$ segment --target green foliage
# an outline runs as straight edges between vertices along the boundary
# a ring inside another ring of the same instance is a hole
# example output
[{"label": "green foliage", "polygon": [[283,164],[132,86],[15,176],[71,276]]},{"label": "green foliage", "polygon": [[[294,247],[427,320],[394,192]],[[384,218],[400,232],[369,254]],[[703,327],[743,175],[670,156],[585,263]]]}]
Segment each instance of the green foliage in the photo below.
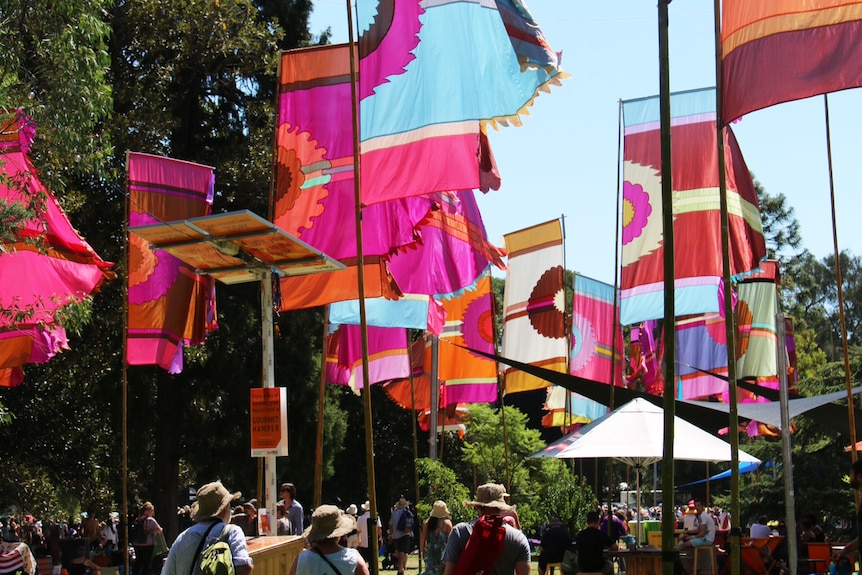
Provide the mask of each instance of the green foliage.
[{"label": "green foliage", "polygon": [[55,1],[39,0],[18,1],[8,0],[0,4],[0,91],[0,109],[22,109],[35,120],[39,129],[32,153],[33,158],[40,170],[40,177],[49,189],[59,192],[84,192],[80,190],[66,190],[70,180],[75,174],[96,173],[103,169],[113,151],[102,127],[111,113],[112,93],[108,72],[110,65],[107,44],[111,31],[105,19],[110,2],[106,0]]},{"label": "green foliage", "polygon": [[472,495],[467,487],[457,480],[455,472],[438,461],[433,461],[428,458],[422,458],[416,462],[419,472],[419,479],[420,490],[423,495],[421,500],[417,502],[416,506],[419,517],[424,518],[429,516],[435,500],[442,500],[446,502],[452,516],[453,523],[472,520],[474,514],[473,510],[464,506],[462,502],[472,500]]},{"label": "green foliage", "polygon": [[[506,406],[505,411],[505,426],[503,425],[500,412],[484,404],[472,404],[469,410],[469,424],[464,443],[464,460],[476,468],[477,483],[495,482],[507,484],[506,469],[506,445],[508,445],[508,458],[510,470],[516,470],[522,467],[528,456],[545,446],[538,431],[526,428],[527,417],[514,407]],[[519,477],[513,473],[509,487],[514,490]],[[504,431],[507,436],[504,444]]]}]

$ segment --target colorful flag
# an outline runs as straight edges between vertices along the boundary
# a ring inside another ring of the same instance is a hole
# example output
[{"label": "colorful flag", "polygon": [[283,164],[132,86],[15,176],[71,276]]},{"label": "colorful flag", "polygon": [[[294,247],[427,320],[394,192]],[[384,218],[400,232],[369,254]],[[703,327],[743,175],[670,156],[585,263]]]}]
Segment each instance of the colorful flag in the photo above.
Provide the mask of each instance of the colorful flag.
[{"label": "colorful flag", "polygon": [[[719,284],[722,276],[721,243],[715,114],[715,90],[710,88],[671,94],[674,219],[675,241],[675,307],[678,316],[719,311]],[[663,252],[661,186],[661,161],[658,96],[623,102],[624,124],[624,168],[621,297],[621,323],[626,325],[663,317]],[[725,146],[731,273],[736,274],[755,269],[766,253],[757,199],[753,181],[731,130],[726,127]]]},{"label": "colorful flag", "polygon": [[[439,338],[438,353],[438,379],[445,384],[445,400],[440,406],[446,406],[461,403],[472,403],[493,402],[497,400],[498,392],[497,367],[496,362],[474,354],[463,347],[491,353],[495,350],[494,326],[490,272],[486,271],[473,286],[449,297],[436,297],[445,310],[446,320]],[[426,349],[426,366],[430,366],[430,350]]]},{"label": "colorful flag", "polygon": [[[724,318],[717,313],[699,315],[679,317],[676,321],[676,361],[677,381],[676,398],[681,399],[694,399],[727,392],[727,343]],[[705,370],[722,377],[710,376]]]},{"label": "colorful flag", "polygon": [[552,385],[548,390],[544,408],[547,412],[542,419],[542,425],[547,428],[556,427],[568,428],[576,424],[585,424],[601,417],[607,413],[607,406],[589,399],[578,393],[571,392],[560,386]]},{"label": "colorful flag", "polygon": [[[147,242],[134,234],[129,233],[127,359],[129,365],[158,365],[171,373],[182,372],[182,343],[198,345],[204,342],[207,333],[216,327],[214,280],[207,276],[198,276],[193,268],[163,250],[152,250]],[[209,215],[213,199],[214,175],[211,167],[173,159],[138,153],[129,153],[127,166],[129,182],[129,226],[137,226],[181,220]]]},{"label": "colorful flag", "polygon": [[[389,328],[367,327],[369,383],[372,384],[407,377],[410,369],[406,329],[398,328]],[[360,326],[348,325],[341,325],[331,337],[337,337],[337,368],[330,369],[331,362],[329,354],[334,348],[327,344],[328,355],[327,360],[327,376],[333,374],[334,378],[328,382],[349,386],[357,392],[363,388],[363,376],[362,353]]]},{"label": "colorful flag", "polygon": [[[565,302],[563,282],[563,238],[560,220],[553,220],[504,236],[509,255],[504,298],[504,314],[502,355],[511,359],[563,373],[567,372],[567,344],[565,324]],[[551,384],[546,381],[513,368],[505,368],[505,388],[508,393],[544,388]]]},{"label": "colorful flag", "polygon": [[[531,16],[522,2],[495,2],[400,0],[380,3],[376,20],[360,37],[360,98],[362,166],[362,202],[368,204],[436,191],[480,188],[478,161],[480,121],[520,124],[519,116],[547,84],[558,83],[560,74],[556,55],[548,46]],[[391,19],[383,26],[384,15]],[[381,8],[392,8],[391,14]]]},{"label": "colorful flag", "polygon": [[[517,123],[540,90],[545,91],[562,76],[557,61],[528,12],[519,2],[504,2],[505,22],[495,5],[461,1],[424,5],[418,0],[392,0],[378,4],[374,22],[365,27],[359,41],[359,89],[361,122],[363,254],[382,256],[392,252],[393,267],[400,264],[411,272],[396,279],[415,282],[422,276],[413,272],[418,267],[429,268],[403,256],[405,246],[421,244],[417,223],[428,216],[427,225],[448,225],[449,214],[433,215],[428,200],[406,203],[386,200],[494,185],[495,167],[479,122]],[[277,157],[274,223],[340,262],[357,255],[354,226],[344,225],[355,217],[351,100],[349,74],[350,47],[340,45],[284,52],[279,80],[279,106],[276,137]],[[432,272],[433,288],[411,289],[401,286],[402,291],[412,293],[450,293],[471,284],[485,265],[468,272],[450,265]],[[315,293],[314,303],[335,302],[343,293],[329,292],[335,281]],[[282,293],[308,292],[294,279],[285,279]],[[479,238],[468,227],[465,238]],[[308,298],[292,303],[309,306]],[[492,262],[494,254],[484,254]],[[315,281],[319,288],[325,279]]]},{"label": "colorful flag", "polygon": [[15,227],[13,243],[5,243],[0,253],[0,279],[0,286],[0,386],[19,385],[23,380],[22,364],[43,362],[67,347],[64,329],[56,324],[55,315],[63,306],[80,301],[98,290],[105,281],[114,277],[112,263],[103,261],[73,227],[51,191],[44,187],[27,155],[35,135],[35,124],[20,112],[0,114],[0,203],[28,205],[35,214],[33,218]]},{"label": "colorful flag", "polygon": [[417,224],[415,232],[416,240],[412,243],[395,248],[389,257],[389,267],[400,288],[406,293],[429,294],[449,294],[471,286],[490,264],[504,270],[503,256],[506,252],[488,242],[484,225],[473,191],[460,191],[433,194],[429,197],[433,202],[422,221]]},{"label": "colorful flag", "polygon": [[617,321],[619,314],[615,307],[613,286],[595,280],[575,273],[574,285],[571,344],[569,367],[569,373],[597,382],[610,384],[613,370],[614,385],[623,385],[623,367],[622,360],[624,347],[622,329]]},{"label": "colorful flag", "polygon": [[[433,300],[432,296],[408,294],[397,300],[388,300],[384,298],[365,299],[366,313],[366,325],[378,327],[398,327],[423,330],[435,328],[436,334],[440,332],[444,318],[444,314],[441,308]],[[329,322],[334,325],[343,324],[360,325],[359,300],[350,300],[329,304]]]},{"label": "colorful flag", "polygon": [[[348,266],[345,270],[300,276],[289,276],[281,279],[281,311],[313,308],[335,302],[357,299],[358,295],[358,275],[359,269],[356,258],[339,260]],[[364,274],[365,294],[367,298],[384,298],[392,301],[404,295],[393,278],[383,258],[379,256],[364,257]]]},{"label": "colorful flag", "polygon": [[862,86],[862,68],[857,63],[862,60],[862,0],[771,0],[767,2],[753,2],[745,0],[724,0],[723,5],[721,38],[722,60],[722,119],[726,124],[745,114],[776,104],[840,90]]},{"label": "colorful flag", "polygon": [[649,320],[632,327],[630,335],[630,358],[631,372],[626,376],[627,382],[633,382],[639,379],[645,392],[654,395],[662,395],[664,389],[660,356],[663,345],[663,338],[660,345],[656,344],[655,334],[658,322],[654,320]]},{"label": "colorful flag", "polygon": [[739,300],[736,307],[737,325],[737,374],[738,378],[753,377],[765,377],[778,378],[777,357],[777,332],[775,319],[778,308],[776,285],[778,274],[778,261],[764,261],[762,272],[746,279],[738,284],[737,289]]}]

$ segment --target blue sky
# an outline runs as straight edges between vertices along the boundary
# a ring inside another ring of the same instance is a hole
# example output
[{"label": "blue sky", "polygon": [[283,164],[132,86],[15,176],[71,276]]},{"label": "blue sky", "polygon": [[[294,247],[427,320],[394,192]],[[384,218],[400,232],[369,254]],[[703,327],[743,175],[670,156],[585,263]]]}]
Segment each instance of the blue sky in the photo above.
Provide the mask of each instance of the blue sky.
[{"label": "blue sky", "polygon": [[[490,240],[502,245],[501,235],[565,215],[567,267],[610,284],[613,280],[618,160],[619,101],[658,94],[658,31],[656,3],[648,0],[616,0],[596,3],[583,0],[529,0],[528,6],[554,49],[563,53],[562,68],[572,76],[549,94],[541,94],[521,128],[509,127],[489,135],[503,179],[501,189],[478,199]],[[799,220],[805,247],[820,258],[833,252],[823,96],[752,112],[733,127],[748,166],[770,194],[785,193]],[[862,255],[862,237],[855,223],[860,201],[853,180],[862,147],[859,137],[862,90],[856,89],[829,95],[829,103],[839,247]],[[674,92],[715,85],[713,0],[678,0],[670,4],[670,84]],[[335,42],[347,41],[346,3],[340,0],[315,0],[311,23],[313,34],[331,26]]]}]

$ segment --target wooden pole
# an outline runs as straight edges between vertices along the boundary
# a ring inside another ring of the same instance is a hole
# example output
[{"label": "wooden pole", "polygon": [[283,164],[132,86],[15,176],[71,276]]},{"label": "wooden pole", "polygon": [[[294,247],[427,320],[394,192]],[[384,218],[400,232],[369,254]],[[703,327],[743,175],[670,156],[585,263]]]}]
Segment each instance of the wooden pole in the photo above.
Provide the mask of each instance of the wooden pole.
[{"label": "wooden pole", "polygon": [[319,387],[319,397],[316,441],[315,460],[314,506],[316,508],[320,506],[322,502],[323,449],[326,373],[327,334],[329,325],[329,305],[325,306],[323,328],[323,358],[321,365]]},{"label": "wooden pole", "polygon": [[719,201],[723,273],[723,303],[727,352],[729,404],[728,437],[731,447],[731,516],[735,519],[730,532],[730,545],[731,575],[739,575],[741,567],[740,550],[740,530],[737,523],[741,515],[741,507],[739,497],[739,453],[738,398],[736,363],[736,331],[735,316],[733,308],[729,237],[729,222],[725,159],[725,132],[722,114],[722,65],[720,31],[720,0],[714,0],[714,9],[716,76],[716,132],[719,187]]},{"label": "wooden pole", "polygon": [[[419,457],[418,452],[418,440],[417,417],[415,394],[415,384],[413,371],[411,350],[408,344],[408,356],[411,361],[409,375],[411,394],[411,410],[410,414],[412,423],[413,447],[414,459],[414,475],[415,497],[416,504],[420,501],[419,475],[417,462]],[[419,561],[418,569],[421,574],[422,571],[422,563],[423,555],[420,549],[418,561]]]},{"label": "wooden pole", "polygon": [[[123,548],[124,573],[130,573],[129,552],[129,534],[128,477],[128,417],[127,413],[128,399],[128,304],[129,277],[127,272],[123,288],[123,336],[122,345],[123,349],[122,362],[121,405],[121,423],[122,429],[121,456],[122,510],[123,540],[124,550]],[[129,270],[129,233],[130,199],[130,183],[128,178],[129,154],[127,150],[126,157],[127,176],[125,184],[126,192],[123,227],[123,242],[124,260]]]},{"label": "wooden pole", "polygon": [[[367,318],[365,300],[364,271],[364,260],[362,240],[362,212],[360,174],[360,131],[357,88],[358,76],[356,52],[357,46],[354,36],[353,19],[350,0],[346,0],[348,20],[351,90],[354,185],[355,219],[358,272],[358,293],[361,335],[363,378],[363,393],[368,492],[370,509],[369,534],[369,542],[373,559],[378,557],[378,545],[377,522],[378,518],[374,461],[373,434],[373,424],[371,404],[371,391],[368,360]],[[372,561],[371,570],[372,575],[379,575],[379,566],[377,561]]]},{"label": "wooden pole", "polygon": [[[671,147],[671,121],[668,24],[668,10],[669,0],[658,0],[660,99],[661,186],[663,229],[664,307],[665,352],[664,359],[664,390],[663,397],[664,419],[662,482],[662,501],[664,510],[673,510],[674,476],[674,427],[675,405],[674,389],[676,381],[675,373],[675,303],[674,296],[675,278]],[[673,551],[674,529],[673,521],[662,521],[662,574],[674,575],[674,555]]]},{"label": "wooden pole", "polygon": [[[835,272],[837,287],[839,315],[842,335],[843,356],[846,386],[848,398],[848,422],[850,433],[851,459],[854,463],[858,457],[856,446],[857,440],[855,423],[854,402],[850,369],[848,341],[843,293],[843,281],[841,272],[840,257],[838,242],[832,157],[828,99],[828,94],[824,94],[824,102],[827,152],[832,228]],[[859,492],[855,490],[857,502],[857,508],[859,503]]]}]

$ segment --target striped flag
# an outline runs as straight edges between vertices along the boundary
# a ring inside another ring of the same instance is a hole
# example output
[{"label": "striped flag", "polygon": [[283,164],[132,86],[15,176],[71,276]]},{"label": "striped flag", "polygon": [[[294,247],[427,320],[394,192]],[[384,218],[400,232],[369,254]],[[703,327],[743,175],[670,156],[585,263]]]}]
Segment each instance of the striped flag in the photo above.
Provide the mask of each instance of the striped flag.
[{"label": "striped flag", "polygon": [[[502,356],[563,373],[567,371],[568,342],[566,338],[563,257],[563,237],[560,219],[547,222],[503,236],[509,256],[504,297],[504,312]],[[544,388],[551,384],[546,381],[512,368],[505,368],[505,388],[508,393]]]},{"label": "striped flag", "polygon": [[767,1],[723,0],[721,40],[722,60],[722,122],[728,123],[750,112],[781,103],[840,90],[862,86],[862,0],[771,0]]},{"label": "striped flag", "polygon": [[[146,241],[132,233],[129,238],[127,360],[129,365],[157,365],[171,373],[182,372],[182,351],[184,342],[196,345],[203,343],[207,333],[216,328],[214,278],[197,275],[192,267],[162,250],[152,250]],[[214,185],[213,168],[179,160],[132,152],[128,154],[129,204],[129,226],[137,226],[181,220],[209,215],[213,199]]]}]

